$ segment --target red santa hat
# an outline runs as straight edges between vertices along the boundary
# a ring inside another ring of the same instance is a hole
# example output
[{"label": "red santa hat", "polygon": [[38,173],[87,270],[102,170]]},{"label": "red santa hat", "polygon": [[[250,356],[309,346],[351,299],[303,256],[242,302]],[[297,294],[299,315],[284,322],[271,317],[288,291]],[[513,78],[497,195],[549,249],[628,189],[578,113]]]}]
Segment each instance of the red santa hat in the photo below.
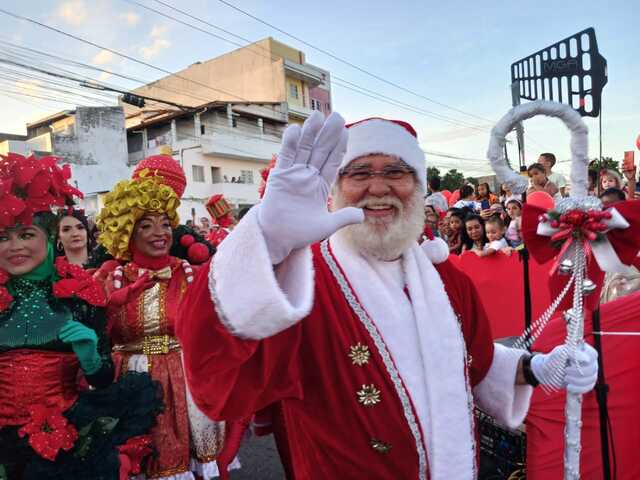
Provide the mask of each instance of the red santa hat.
[{"label": "red santa hat", "polygon": [[379,154],[391,155],[399,158],[416,171],[416,177],[424,192],[426,192],[426,162],[424,153],[418,144],[416,131],[409,123],[398,120],[390,120],[377,117],[372,117],[347,125],[349,137],[345,154],[340,167],[342,169],[349,165],[354,159],[368,155]]}]

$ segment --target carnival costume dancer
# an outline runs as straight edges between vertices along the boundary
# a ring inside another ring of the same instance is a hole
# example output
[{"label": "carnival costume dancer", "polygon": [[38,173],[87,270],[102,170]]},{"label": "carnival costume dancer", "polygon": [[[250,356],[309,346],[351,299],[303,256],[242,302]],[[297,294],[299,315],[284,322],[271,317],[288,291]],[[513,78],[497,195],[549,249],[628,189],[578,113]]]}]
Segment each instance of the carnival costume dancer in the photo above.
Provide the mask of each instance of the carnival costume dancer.
[{"label": "carnival costume dancer", "polygon": [[235,221],[231,207],[222,194],[218,194],[211,196],[206,205],[207,210],[211,216],[213,224],[209,233],[207,236],[207,240],[216,248],[228,236],[231,227],[235,226]]},{"label": "carnival costume dancer", "polygon": [[[0,159],[0,462],[9,479],[117,479],[134,470],[131,463],[138,463],[145,451],[150,452],[147,440],[142,436],[150,429],[161,406],[159,389],[146,374],[130,374],[114,383],[109,341],[106,336],[105,294],[101,286],[79,266],[70,264],[64,256],[53,259],[56,218],[50,208],[71,205],[73,196],[81,196],[80,192],[67,183],[70,173],[68,167],[58,168],[55,157],[36,158],[10,154]],[[79,370],[92,388],[81,391],[76,383]]]},{"label": "carnival costume dancer", "polygon": [[152,378],[160,382],[163,386],[165,409],[151,433],[157,455],[146,465],[145,478],[185,480],[194,478],[194,472],[207,480],[218,475],[215,459],[222,447],[224,439],[224,423],[214,422],[205,417],[194,404],[187,389],[182,366],[180,345],[174,334],[179,305],[193,278],[194,268],[188,262],[168,255],[172,240],[172,229],[178,225],[177,211],[179,200],[173,188],[163,183],[163,178],[146,169],[136,172],[136,178],[118,183],[105,198],[105,205],[96,220],[101,232],[99,241],[116,260],[105,263],[98,273],[110,295],[108,309],[110,335],[114,344],[114,358],[123,370],[149,372]]},{"label": "carnival costume dancer", "polygon": [[[439,239],[416,245],[424,224],[425,159],[412,128],[404,122],[370,119],[354,124],[346,131],[342,118],[334,113],[325,121],[317,111],[301,126],[287,128],[275,169],[270,173],[263,201],[248,213],[219,248],[208,269],[202,269],[185,297],[178,327],[190,389],[197,404],[213,419],[240,419],[280,399],[295,478],[440,479],[468,480],[476,477],[473,402],[507,425],[518,426],[526,415],[533,384],[550,382],[546,366],[563,351],[563,345],[546,355],[534,355],[493,344],[488,322],[471,281],[445,260],[448,253]],[[597,364],[592,349],[586,349],[581,368],[561,366],[563,385],[582,392],[594,387]],[[327,212],[327,196],[339,170],[332,197],[335,213]]]}]

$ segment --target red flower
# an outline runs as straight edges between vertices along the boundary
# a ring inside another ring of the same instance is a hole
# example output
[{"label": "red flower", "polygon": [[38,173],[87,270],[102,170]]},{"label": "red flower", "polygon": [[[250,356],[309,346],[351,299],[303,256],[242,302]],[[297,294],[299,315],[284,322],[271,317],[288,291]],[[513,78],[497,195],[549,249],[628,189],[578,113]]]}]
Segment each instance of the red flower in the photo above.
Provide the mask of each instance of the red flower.
[{"label": "red flower", "polygon": [[5,270],[0,270],[0,312],[1,312],[8,308],[11,304],[13,302],[13,298],[5,286],[9,279],[9,275]]},{"label": "red flower", "polygon": [[62,414],[61,409],[39,405],[35,405],[30,408],[31,421],[19,430],[20,437],[29,436],[29,443],[35,452],[47,460],[54,461],[60,449],[67,451],[73,448],[75,442],[78,436],[77,430]]},{"label": "red flower", "polygon": [[120,472],[120,480],[127,480],[132,475],[140,474],[142,469],[142,460],[153,451],[151,439],[149,435],[143,435],[131,438],[123,445],[118,446],[119,456],[121,465]]},{"label": "red flower", "polygon": [[575,226],[579,226],[583,224],[587,220],[588,216],[586,212],[579,210],[572,210],[567,213],[561,217],[561,221],[569,224]]},{"label": "red flower", "polygon": [[104,290],[101,285],[93,276],[77,265],[70,264],[64,256],[59,256],[55,262],[56,270],[61,279],[53,284],[52,292],[55,297],[60,298],[70,298],[74,296],[81,299],[94,306],[106,306],[106,296]]}]

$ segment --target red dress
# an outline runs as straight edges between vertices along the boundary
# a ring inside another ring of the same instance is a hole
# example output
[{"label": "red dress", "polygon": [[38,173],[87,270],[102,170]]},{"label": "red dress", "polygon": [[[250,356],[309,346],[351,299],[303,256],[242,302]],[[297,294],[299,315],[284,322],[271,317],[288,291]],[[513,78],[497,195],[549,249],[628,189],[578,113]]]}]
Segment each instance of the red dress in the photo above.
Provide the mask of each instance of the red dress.
[{"label": "red dress", "polygon": [[[148,478],[193,478],[189,472],[193,471],[208,478],[219,475],[215,461],[224,441],[224,423],[211,421],[195,406],[187,389],[182,365],[180,344],[175,337],[174,327],[178,316],[178,307],[188,289],[188,280],[182,260],[170,256],[169,265],[159,270],[150,270],[152,276],[158,280],[154,286],[142,292],[132,301],[121,307],[108,307],[109,327],[114,350],[114,360],[121,365],[122,370],[148,371],[153,379],[161,383],[164,394],[164,411],[158,418],[157,424],[151,432],[154,447],[159,455],[147,463],[146,474]],[[144,271],[132,261],[123,267],[122,288],[131,283]],[[98,275],[106,279],[106,288],[113,291],[115,262],[110,262],[101,269]]]}]

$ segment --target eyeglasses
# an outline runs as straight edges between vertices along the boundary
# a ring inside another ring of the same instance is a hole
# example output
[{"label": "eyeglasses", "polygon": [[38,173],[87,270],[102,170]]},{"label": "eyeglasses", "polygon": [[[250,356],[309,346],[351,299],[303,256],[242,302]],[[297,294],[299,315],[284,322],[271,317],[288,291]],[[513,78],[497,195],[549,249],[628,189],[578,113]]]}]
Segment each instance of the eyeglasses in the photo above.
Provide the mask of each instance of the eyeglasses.
[{"label": "eyeglasses", "polygon": [[340,177],[345,177],[356,182],[363,182],[370,181],[373,177],[378,176],[382,177],[385,181],[397,181],[406,179],[409,176],[414,174],[415,170],[408,166],[404,165],[390,165],[380,170],[374,170],[365,166],[357,166],[345,169],[340,172]]}]

